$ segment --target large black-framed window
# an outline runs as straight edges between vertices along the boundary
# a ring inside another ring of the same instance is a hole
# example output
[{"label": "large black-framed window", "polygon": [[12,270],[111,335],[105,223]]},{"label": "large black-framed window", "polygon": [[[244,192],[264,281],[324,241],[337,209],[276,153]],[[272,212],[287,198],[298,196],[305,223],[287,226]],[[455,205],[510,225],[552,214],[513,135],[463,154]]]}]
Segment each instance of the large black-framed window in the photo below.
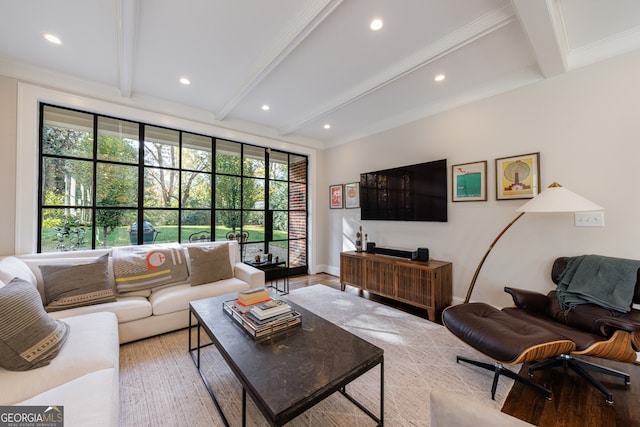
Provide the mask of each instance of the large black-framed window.
[{"label": "large black-framed window", "polygon": [[308,160],[306,156],[229,140],[46,104],[40,104],[40,136],[38,214],[38,252],[70,251],[136,244],[171,242],[188,242],[192,236],[208,232],[213,240],[237,239],[241,241],[243,259],[250,259],[263,252],[287,261],[294,271],[307,272],[307,182]]}]

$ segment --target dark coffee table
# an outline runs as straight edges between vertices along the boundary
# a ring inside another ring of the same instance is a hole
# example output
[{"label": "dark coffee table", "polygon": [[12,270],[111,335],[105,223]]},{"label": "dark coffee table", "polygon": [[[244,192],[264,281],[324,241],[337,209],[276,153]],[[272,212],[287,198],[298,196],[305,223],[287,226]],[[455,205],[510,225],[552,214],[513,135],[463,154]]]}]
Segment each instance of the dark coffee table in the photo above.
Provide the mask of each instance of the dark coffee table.
[{"label": "dark coffee table", "polygon": [[[225,425],[229,424],[200,365],[200,353],[203,348],[212,344],[216,347],[242,386],[242,426],[246,424],[246,394],[248,394],[271,426],[282,426],[335,392],[340,392],[381,426],[383,425],[384,382],[384,365],[383,350],[295,304],[289,304],[302,315],[302,324],[264,339],[254,340],[239,325],[223,312],[222,302],[235,298],[235,294],[225,296],[194,301],[190,303],[189,340],[189,352]],[[378,417],[346,392],[346,385],[378,365],[380,366],[380,413]],[[205,331],[212,343],[202,344],[201,330]],[[197,328],[196,346],[192,345],[192,328]],[[195,317],[197,325],[191,324]]]}]

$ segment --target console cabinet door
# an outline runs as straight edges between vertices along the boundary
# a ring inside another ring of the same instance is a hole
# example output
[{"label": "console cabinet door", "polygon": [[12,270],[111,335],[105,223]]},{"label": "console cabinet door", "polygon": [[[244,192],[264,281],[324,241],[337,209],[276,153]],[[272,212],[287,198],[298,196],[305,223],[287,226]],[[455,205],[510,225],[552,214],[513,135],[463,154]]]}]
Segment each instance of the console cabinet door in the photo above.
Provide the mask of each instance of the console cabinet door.
[{"label": "console cabinet door", "polygon": [[363,269],[363,258],[344,254],[341,254],[340,261],[340,278],[342,290],[344,290],[346,284],[357,287],[362,287]]},{"label": "console cabinet door", "polygon": [[365,281],[364,289],[379,295],[391,297],[395,297],[396,282],[396,267],[394,263],[390,262],[380,262],[379,260],[365,259],[364,263]]}]

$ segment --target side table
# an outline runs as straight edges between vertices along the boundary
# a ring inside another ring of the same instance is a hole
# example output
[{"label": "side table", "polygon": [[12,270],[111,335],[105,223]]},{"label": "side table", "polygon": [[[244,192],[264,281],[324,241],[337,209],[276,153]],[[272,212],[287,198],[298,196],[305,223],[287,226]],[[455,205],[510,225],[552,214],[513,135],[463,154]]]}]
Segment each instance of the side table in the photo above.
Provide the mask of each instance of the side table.
[{"label": "side table", "polygon": [[[287,295],[289,292],[289,268],[286,261],[266,261],[262,262],[244,261],[246,264],[265,272],[265,281],[270,283],[266,286],[274,289],[282,295]],[[278,286],[280,277],[283,279],[283,286],[282,291]],[[275,286],[272,284],[275,280]]]}]

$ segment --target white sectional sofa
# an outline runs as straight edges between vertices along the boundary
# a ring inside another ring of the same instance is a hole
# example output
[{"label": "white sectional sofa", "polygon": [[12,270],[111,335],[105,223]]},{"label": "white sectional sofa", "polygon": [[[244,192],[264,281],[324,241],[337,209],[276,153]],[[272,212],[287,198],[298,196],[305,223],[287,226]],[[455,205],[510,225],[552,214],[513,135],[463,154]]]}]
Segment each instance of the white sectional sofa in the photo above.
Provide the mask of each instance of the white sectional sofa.
[{"label": "white sectional sofa", "polygon": [[[240,261],[237,241],[224,242],[206,242],[178,245],[150,245],[100,250],[11,256],[0,259],[0,289],[16,277],[38,288],[44,307],[50,308],[62,300],[62,305],[47,314],[50,318],[64,322],[68,327],[68,336],[58,353],[46,366],[23,371],[8,370],[0,367],[0,405],[63,405],[65,426],[117,426],[119,418],[119,390],[118,386],[119,344],[187,327],[189,323],[188,305],[191,301],[264,286],[264,273]],[[61,280],[82,285],[83,278],[71,277],[74,273],[67,273],[68,266],[85,266],[90,269],[102,262],[108,270],[108,281],[114,291],[96,291],[90,297],[104,297],[106,302],[88,304],[60,310],[68,301],[63,298],[52,304],[48,285],[56,273]],[[149,274],[137,274],[133,279],[117,276],[119,254],[125,253],[153,252],[154,247],[164,250],[168,247],[186,264],[186,274],[173,283],[170,278],[156,286],[143,283],[149,277],[154,278],[164,270],[155,266],[157,259],[147,258]],[[207,277],[219,269],[216,265],[208,262],[209,251],[224,255],[223,271],[229,276],[207,283]],[[222,248],[228,248],[228,258]]]}]

